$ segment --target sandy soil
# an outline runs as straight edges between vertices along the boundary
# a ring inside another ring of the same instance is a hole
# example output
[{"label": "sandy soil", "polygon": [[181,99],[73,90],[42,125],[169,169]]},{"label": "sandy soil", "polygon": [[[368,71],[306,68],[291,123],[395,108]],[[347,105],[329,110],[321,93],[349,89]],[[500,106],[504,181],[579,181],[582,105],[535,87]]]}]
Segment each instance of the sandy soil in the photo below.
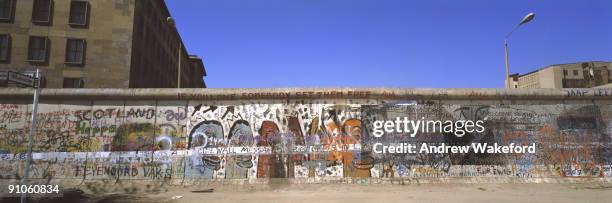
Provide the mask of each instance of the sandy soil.
[{"label": "sandy soil", "polygon": [[[214,192],[194,192],[211,188],[206,186],[179,188],[172,188],[166,192],[141,194],[86,194],[81,191],[69,192],[62,199],[48,199],[29,201],[30,202],[172,202],[198,202],[215,203],[242,202],[255,203],[262,202],[316,203],[321,202],[356,203],[413,202],[535,202],[612,202],[612,184],[471,184],[443,184],[379,185],[331,184],[311,184],[289,185],[282,184],[272,186],[266,189],[254,186],[214,186]],[[1,199],[0,202],[18,202],[18,199]]]},{"label": "sandy soil", "polygon": [[197,193],[175,190],[149,197],[159,200],[163,199],[175,202],[246,202],[250,203],[265,202],[285,202],[298,203],[303,202],[307,203],[322,202],[372,203],[396,202],[508,202],[612,202],[612,185],[586,184],[451,184],[430,184],[401,186],[395,185],[327,185],[314,184],[310,185],[297,185],[265,190],[255,190],[217,189],[211,193]]}]

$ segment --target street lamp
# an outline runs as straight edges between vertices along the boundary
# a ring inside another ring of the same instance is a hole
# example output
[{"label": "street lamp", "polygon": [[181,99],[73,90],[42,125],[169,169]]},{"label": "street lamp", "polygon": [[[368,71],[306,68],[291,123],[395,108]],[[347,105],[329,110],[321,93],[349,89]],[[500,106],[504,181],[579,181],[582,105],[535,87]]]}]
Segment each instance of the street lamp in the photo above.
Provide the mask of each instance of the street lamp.
[{"label": "street lamp", "polygon": [[504,40],[505,52],[505,58],[506,78],[506,88],[510,88],[511,86],[509,74],[509,70],[508,53],[508,39],[511,34],[516,30],[520,27],[519,26],[527,23],[533,20],[535,16],[535,13],[532,12],[532,13],[527,14],[521,21],[511,32],[507,34]]},{"label": "street lamp", "polygon": [[[182,42],[179,38],[178,58],[178,62],[177,77],[177,88],[180,88],[181,78],[181,56]],[[175,27],[175,20],[171,17],[167,17],[166,22],[167,20],[167,24],[173,27]]]}]

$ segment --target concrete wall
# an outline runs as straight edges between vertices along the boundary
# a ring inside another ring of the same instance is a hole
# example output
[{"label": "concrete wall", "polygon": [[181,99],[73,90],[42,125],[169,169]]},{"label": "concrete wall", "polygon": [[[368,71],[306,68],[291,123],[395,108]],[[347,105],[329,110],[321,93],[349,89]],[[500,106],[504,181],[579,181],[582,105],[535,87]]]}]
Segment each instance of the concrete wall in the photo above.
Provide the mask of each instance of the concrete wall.
[{"label": "concrete wall", "polygon": [[[341,181],[360,182],[378,182],[392,180],[446,180],[450,178],[474,178],[478,181],[509,179],[516,181],[533,181],[553,179],[580,180],[609,180],[612,175],[612,89],[514,90],[480,89],[343,89],[140,89],[124,90],[120,89],[44,90],[39,106],[37,128],[34,138],[34,163],[31,176],[39,181],[59,182],[65,185],[85,185],[92,190],[109,190],[108,185],[129,184],[145,181],[139,188],[145,190],[157,188],[149,185],[197,184],[207,182],[240,183],[268,183],[275,178],[293,183]],[[400,108],[417,118],[458,120],[467,119],[485,120],[486,132],[467,135],[458,139],[441,134],[419,135],[415,138],[386,138],[391,141],[407,141],[454,144],[485,143],[537,143],[538,149],[536,154],[452,154],[418,155],[411,154],[387,155],[372,153],[371,144],[376,140],[371,136],[372,120],[392,117],[394,109]],[[23,174],[29,120],[32,110],[30,89],[1,89],[0,94],[0,178],[6,183],[18,180]],[[299,151],[305,147],[317,150],[307,152]]]}]

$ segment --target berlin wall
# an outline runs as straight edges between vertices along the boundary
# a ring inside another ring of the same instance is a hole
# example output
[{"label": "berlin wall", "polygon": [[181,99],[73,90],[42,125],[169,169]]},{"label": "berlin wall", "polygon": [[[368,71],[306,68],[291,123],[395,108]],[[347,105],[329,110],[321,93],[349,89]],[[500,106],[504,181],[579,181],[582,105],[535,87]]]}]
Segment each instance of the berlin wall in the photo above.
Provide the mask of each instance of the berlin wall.
[{"label": "berlin wall", "polygon": [[[531,89],[514,90],[492,89],[424,89],[325,88],[321,89],[80,89],[46,89],[42,91],[33,143],[33,160],[30,174],[31,179],[73,186],[101,187],[116,184],[140,184],[145,190],[153,185],[180,185],[218,182],[236,184],[265,184],[276,179],[292,184],[304,183],[347,182],[375,183],[399,181],[465,179],[480,181],[497,180],[529,181],[556,180],[610,180],[612,176],[612,89]],[[32,89],[0,89],[0,179],[7,184],[21,180],[24,170],[32,105]],[[462,137],[441,133],[424,133],[411,137],[392,135],[377,137],[372,135],[373,121],[383,119],[391,120],[396,114],[418,119],[469,120],[483,120],[483,132],[467,132]],[[536,143],[536,153],[508,154],[444,153],[434,154],[389,154],[375,153],[372,146],[376,142],[443,143],[449,145],[468,145],[472,143],[528,144]]]}]

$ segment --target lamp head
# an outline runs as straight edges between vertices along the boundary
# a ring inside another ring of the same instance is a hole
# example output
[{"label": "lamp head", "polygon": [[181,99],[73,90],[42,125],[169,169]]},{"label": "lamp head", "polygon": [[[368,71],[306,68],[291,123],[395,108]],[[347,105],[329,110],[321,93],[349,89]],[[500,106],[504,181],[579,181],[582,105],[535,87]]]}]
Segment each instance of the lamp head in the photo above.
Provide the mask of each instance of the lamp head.
[{"label": "lamp head", "polygon": [[167,17],[166,22],[167,20],[168,25],[173,26],[175,26],[175,20],[171,17]]},{"label": "lamp head", "polygon": [[532,12],[528,14],[521,20],[522,21],[518,24],[521,25],[527,23],[533,20],[535,16],[535,13]]}]

